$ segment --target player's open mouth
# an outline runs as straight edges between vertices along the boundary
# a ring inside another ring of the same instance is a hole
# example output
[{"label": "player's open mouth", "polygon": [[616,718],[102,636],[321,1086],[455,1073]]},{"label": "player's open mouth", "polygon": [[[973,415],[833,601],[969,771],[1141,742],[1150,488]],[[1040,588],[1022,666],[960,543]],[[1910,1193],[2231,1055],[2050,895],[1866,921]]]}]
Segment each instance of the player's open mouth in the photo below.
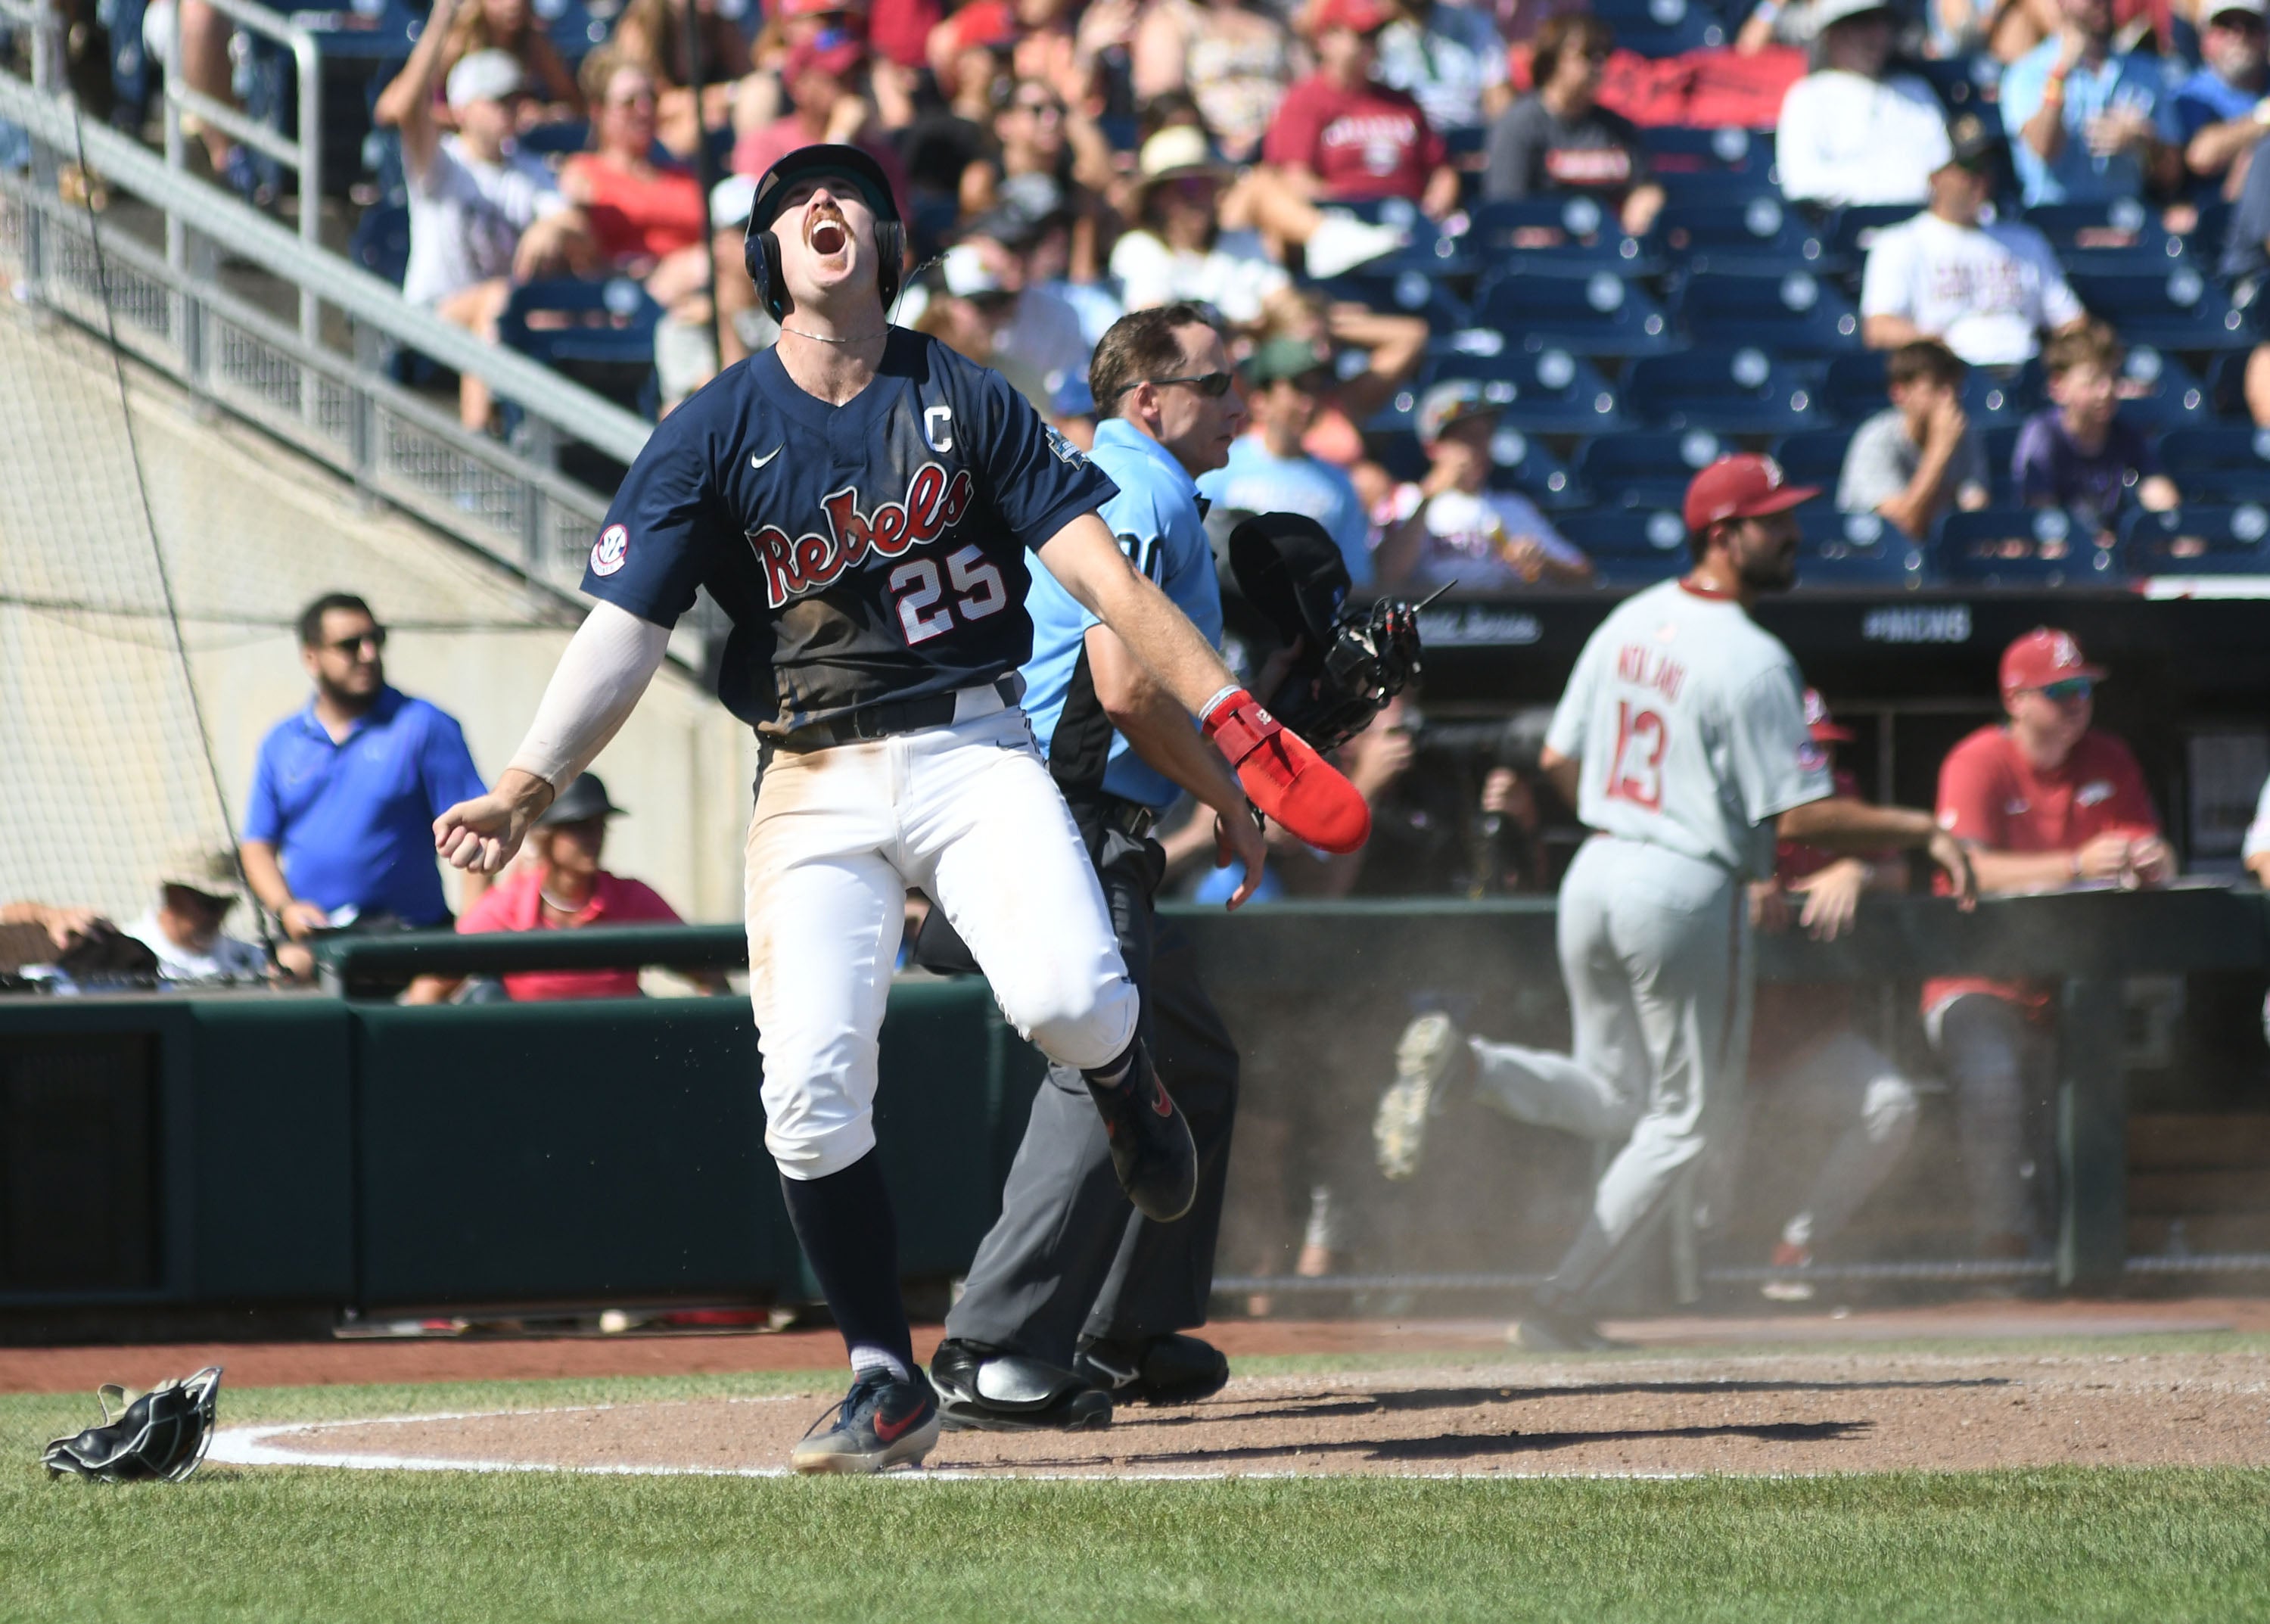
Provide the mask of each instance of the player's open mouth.
[{"label": "player's open mouth", "polygon": [[806,245],[821,256],[832,256],[842,251],[848,244],[848,228],[842,217],[831,214],[813,217],[807,225]]}]

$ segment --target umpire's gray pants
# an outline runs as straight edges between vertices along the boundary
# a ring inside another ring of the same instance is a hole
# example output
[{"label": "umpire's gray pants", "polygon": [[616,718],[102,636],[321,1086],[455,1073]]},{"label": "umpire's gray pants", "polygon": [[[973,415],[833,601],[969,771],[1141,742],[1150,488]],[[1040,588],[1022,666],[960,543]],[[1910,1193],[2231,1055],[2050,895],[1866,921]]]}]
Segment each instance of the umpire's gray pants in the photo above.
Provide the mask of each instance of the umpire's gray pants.
[{"label": "umpire's gray pants", "polygon": [[946,1317],[946,1334],[1068,1367],[1082,1339],[1139,1339],[1204,1324],[1211,1291],[1238,1083],[1237,1052],[1198,978],[1191,949],[1177,931],[1159,928],[1150,904],[1164,864],[1157,843],[1106,829],[1090,839],[1122,954],[1141,992],[1140,1029],[1163,1084],[1190,1122],[1198,1157],[1198,1190],[1192,1211],[1173,1224],[1159,1224],[1136,1214],[1116,1182],[1100,1116],[1078,1071],[1054,1065],[1040,1086],[1004,1192],[1001,1214],[979,1247],[962,1295]]},{"label": "umpire's gray pants", "polygon": [[1549,1295],[1578,1297],[1604,1276],[1668,1199],[1684,1173],[1714,1150],[1729,1161],[1736,1146],[1752,985],[1744,886],[1728,870],[1649,844],[1596,835],[1579,850],[1559,892],[1558,954],[1572,1011],[1576,1052],[1570,1056],[1473,1039],[1481,1097],[1518,1119],[1621,1146],[1595,1190],[1590,1215],[1551,1279]]}]

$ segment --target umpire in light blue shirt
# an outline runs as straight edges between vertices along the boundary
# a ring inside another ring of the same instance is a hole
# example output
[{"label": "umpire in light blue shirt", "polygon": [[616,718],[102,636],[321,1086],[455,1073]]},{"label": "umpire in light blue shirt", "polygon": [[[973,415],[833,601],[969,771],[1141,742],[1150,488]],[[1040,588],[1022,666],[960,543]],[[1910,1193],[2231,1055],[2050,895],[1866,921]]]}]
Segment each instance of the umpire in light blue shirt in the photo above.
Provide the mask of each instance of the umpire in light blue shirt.
[{"label": "umpire in light blue shirt", "polygon": [[[1200,1165],[1194,1207],[1172,1225],[1148,1221],[1131,1208],[1113,1174],[1105,1134],[1078,1072],[1054,1067],[1038,1090],[995,1225],[981,1245],[931,1369],[947,1426],[983,1430],[1076,1429],[1107,1425],[1115,1402],[1191,1403],[1227,1381],[1227,1361],[1207,1343],[1184,1333],[1205,1322],[1237,1086],[1237,1052],[1198,977],[1187,942],[1154,919],[1151,901],[1165,865],[1152,825],[1186,790],[1215,811],[1220,847],[1259,873],[1264,847],[1241,789],[1191,720],[1120,642],[1036,564],[1027,603],[1035,629],[1024,708],[1094,860],[1129,971],[1143,992],[1142,1025],[1161,1081],[1190,1122]],[[1100,512],[1131,559],[1208,635],[1219,642],[1223,612],[1194,476],[1221,465],[1243,414],[1220,332],[1205,308],[1181,303],[1136,313],[1114,324],[1098,345],[1089,373],[1099,422],[1090,457],[1119,487]],[[942,919],[934,910],[916,958],[941,967]]]},{"label": "umpire in light blue shirt", "polygon": [[[299,627],[303,663],[315,686],[308,706],[271,729],[260,745],[242,827],[241,858],[249,885],[295,943],[328,928],[437,927],[450,922],[434,856],[433,821],[450,805],[485,792],[457,722],[428,701],[409,697],[386,685],[382,664],[386,633],[362,599],[339,592],[319,598],[303,612]],[[487,882],[467,874],[465,902],[475,901]]]}]

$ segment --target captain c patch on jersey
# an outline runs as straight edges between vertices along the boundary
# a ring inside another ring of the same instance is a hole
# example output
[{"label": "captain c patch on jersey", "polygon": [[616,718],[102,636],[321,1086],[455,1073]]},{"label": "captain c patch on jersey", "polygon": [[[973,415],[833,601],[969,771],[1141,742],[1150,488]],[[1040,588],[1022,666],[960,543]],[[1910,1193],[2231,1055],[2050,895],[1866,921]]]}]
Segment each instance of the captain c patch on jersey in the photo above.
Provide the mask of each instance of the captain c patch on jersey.
[{"label": "captain c patch on jersey", "polygon": [[782,528],[768,524],[747,537],[764,570],[769,605],[777,611],[797,597],[826,586],[865,560],[869,552],[893,559],[950,530],[969,508],[974,483],[967,468],[948,475],[940,464],[926,462],[912,477],[904,497],[863,513],[858,486],[845,486],[821,499],[827,533],[807,532],[791,539]]}]

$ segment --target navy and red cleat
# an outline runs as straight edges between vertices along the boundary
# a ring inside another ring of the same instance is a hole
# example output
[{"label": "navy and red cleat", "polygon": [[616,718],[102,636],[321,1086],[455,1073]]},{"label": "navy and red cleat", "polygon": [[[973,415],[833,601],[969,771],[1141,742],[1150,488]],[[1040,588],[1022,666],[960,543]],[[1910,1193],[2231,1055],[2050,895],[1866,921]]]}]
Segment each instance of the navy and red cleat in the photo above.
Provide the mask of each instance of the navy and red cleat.
[{"label": "navy and red cleat", "polygon": [[918,1368],[908,1380],[901,1380],[886,1370],[872,1370],[858,1376],[835,1413],[835,1423],[825,1431],[807,1434],[792,1452],[791,1465],[799,1473],[873,1474],[902,1465],[917,1466],[938,1442],[941,1427],[935,1391]]}]

